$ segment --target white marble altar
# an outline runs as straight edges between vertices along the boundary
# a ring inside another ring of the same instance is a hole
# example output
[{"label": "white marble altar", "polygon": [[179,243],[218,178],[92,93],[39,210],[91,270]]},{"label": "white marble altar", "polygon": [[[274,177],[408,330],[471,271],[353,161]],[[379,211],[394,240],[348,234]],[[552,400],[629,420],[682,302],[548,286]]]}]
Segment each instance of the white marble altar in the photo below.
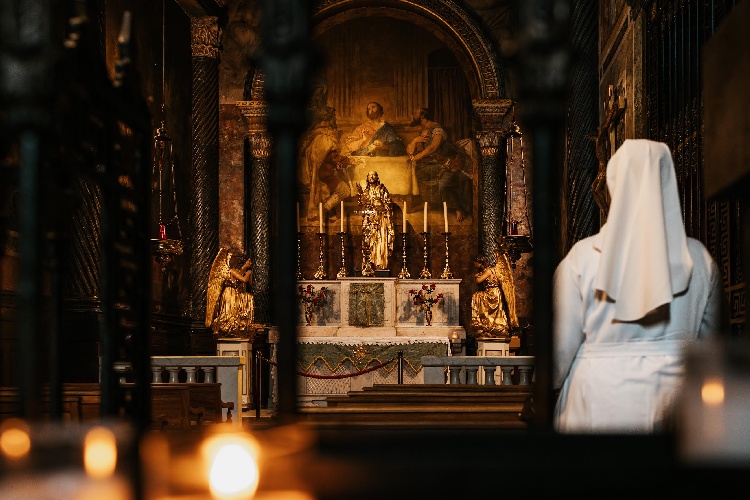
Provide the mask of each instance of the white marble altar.
[{"label": "white marble altar", "polygon": [[[326,287],[327,301],[313,314],[310,325],[306,324],[304,313],[300,310],[298,321],[299,358],[306,361],[299,368],[311,374],[329,376],[356,372],[389,359],[379,359],[378,354],[390,356],[401,346],[405,352],[415,353],[421,349],[433,350],[435,355],[450,356],[450,338],[455,333],[459,338],[466,339],[466,332],[459,324],[459,291],[460,279],[402,280],[394,277],[382,278],[345,277],[337,280],[299,280],[298,285],[305,288],[310,284],[316,291]],[[300,405],[322,404],[326,397],[382,383],[397,383],[398,371],[391,365],[356,377],[333,379],[322,379],[299,376]],[[362,327],[355,322],[362,319],[352,292],[371,285],[382,286],[383,296],[372,300],[362,299],[366,304],[365,308],[382,307],[382,311],[367,311],[377,323]],[[426,325],[424,311],[414,304],[409,290],[417,290],[432,283],[437,286],[432,296],[443,293],[444,302],[432,306],[433,318],[431,326]],[[424,383],[420,360],[411,359],[404,368],[404,383]],[[277,333],[272,330],[268,340],[274,345]],[[350,317],[350,307],[354,307],[357,318]],[[320,355],[315,357],[316,344],[320,350]],[[368,350],[376,358],[366,358]]]}]

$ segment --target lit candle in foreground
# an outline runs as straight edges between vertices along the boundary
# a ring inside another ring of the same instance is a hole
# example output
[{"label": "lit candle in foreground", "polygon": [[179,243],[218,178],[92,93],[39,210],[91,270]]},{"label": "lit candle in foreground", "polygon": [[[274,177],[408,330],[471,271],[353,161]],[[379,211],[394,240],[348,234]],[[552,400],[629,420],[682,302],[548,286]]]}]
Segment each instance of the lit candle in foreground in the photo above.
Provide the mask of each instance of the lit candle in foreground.
[{"label": "lit candle in foreground", "polygon": [[344,203],[342,200],[340,203],[340,213],[341,211],[340,218],[340,232],[344,233],[344,226],[345,228],[344,219]]},{"label": "lit candle in foreground", "polygon": [[12,418],[3,422],[0,428],[0,451],[6,458],[15,460],[23,458],[27,456],[31,448],[31,441],[27,424],[21,420]]},{"label": "lit candle in foreground", "polygon": [[210,438],[203,446],[203,452],[207,463],[209,479],[209,487],[214,497],[223,499],[250,498],[254,495],[259,483],[258,448],[248,437],[239,435],[220,435]]},{"label": "lit candle in foreground", "polygon": [[427,218],[428,204],[426,201],[424,204],[424,232],[427,233]]},{"label": "lit candle in foreground", "polygon": [[319,233],[323,233],[323,204],[319,202]]},{"label": "lit candle in foreground", "polygon": [[447,202],[443,202],[444,213],[444,217],[445,231],[447,234],[448,230],[448,219],[447,206]]},{"label": "lit candle in foreground", "polygon": [[84,446],[84,467],[87,474],[92,477],[99,478],[105,478],[111,476],[115,470],[117,459],[117,449],[115,436],[109,429],[102,427],[95,427],[86,434]]},{"label": "lit candle in foreground", "polygon": [[402,232],[406,233],[406,227],[407,229],[406,222],[407,205],[406,201],[404,201],[403,208],[403,224],[402,222],[403,227]]}]

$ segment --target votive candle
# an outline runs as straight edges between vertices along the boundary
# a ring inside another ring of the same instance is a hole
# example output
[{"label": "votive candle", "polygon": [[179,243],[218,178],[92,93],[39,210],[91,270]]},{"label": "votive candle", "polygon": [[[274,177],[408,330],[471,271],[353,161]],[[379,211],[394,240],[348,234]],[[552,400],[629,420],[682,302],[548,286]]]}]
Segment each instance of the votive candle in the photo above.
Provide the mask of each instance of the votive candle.
[{"label": "votive candle", "polygon": [[319,232],[322,233],[323,233],[323,204],[321,203],[319,203]]},{"label": "votive candle", "polygon": [[444,213],[444,217],[445,231],[447,234],[448,230],[448,219],[447,206],[447,202],[443,202]]},{"label": "votive candle", "polygon": [[424,232],[427,233],[427,218],[428,204],[426,201],[424,204]]},{"label": "votive candle", "polygon": [[407,228],[406,223],[407,204],[405,200],[403,204],[403,215],[402,213],[403,219],[403,227],[402,232],[404,232],[405,233]]},{"label": "votive candle", "polygon": [[344,233],[344,226],[345,228],[344,219],[344,203],[342,200],[340,203],[340,210],[341,214],[340,221],[340,232]]}]

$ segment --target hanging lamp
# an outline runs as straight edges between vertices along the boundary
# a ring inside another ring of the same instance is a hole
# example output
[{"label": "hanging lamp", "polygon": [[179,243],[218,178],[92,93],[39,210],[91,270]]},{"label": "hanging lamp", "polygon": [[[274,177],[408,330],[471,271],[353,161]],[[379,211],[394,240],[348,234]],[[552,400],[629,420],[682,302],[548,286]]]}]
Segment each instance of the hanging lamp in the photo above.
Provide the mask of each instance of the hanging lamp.
[{"label": "hanging lamp", "polygon": [[[165,0],[162,1],[162,97],[160,126],[156,129],[153,142],[152,196],[156,196],[158,200],[158,209],[157,220],[158,234],[156,238],[152,238],[152,251],[155,255],[162,273],[166,273],[174,258],[183,253],[183,244],[178,211],[173,155],[173,143],[166,126],[165,104],[166,100],[165,81]],[[172,198],[172,216],[166,221],[164,217],[164,202],[165,192],[171,192]],[[177,239],[168,238],[168,230],[176,230]]]}]

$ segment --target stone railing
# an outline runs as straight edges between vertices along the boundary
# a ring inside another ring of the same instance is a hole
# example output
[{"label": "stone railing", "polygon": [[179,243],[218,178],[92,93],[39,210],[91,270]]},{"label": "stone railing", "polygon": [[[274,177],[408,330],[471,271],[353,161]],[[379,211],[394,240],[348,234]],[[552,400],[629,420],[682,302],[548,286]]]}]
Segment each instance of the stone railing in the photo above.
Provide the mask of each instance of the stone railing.
[{"label": "stone railing", "polygon": [[[199,383],[198,370],[203,373],[203,383],[221,383],[221,401],[226,402],[233,402],[237,416],[231,420],[236,426],[241,426],[242,417],[242,370],[247,361],[244,356],[151,356],[152,384],[175,383],[180,383],[180,371],[185,371],[185,383]],[[121,382],[125,382],[127,374],[130,370],[129,363],[116,363],[114,369],[119,374]],[[222,417],[225,421],[228,412],[224,408]],[[163,376],[166,372],[168,376],[168,381],[164,383]]]},{"label": "stone railing", "polygon": [[481,369],[484,376],[483,381],[485,385],[495,385],[495,374],[498,366],[502,373],[502,380],[501,385],[513,385],[511,376],[513,371],[518,370],[519,385],[531,385],[531,373],[536,359],[532,356],[504,356],[500,357],[454,356],[439,357],[434,356],[426,356],[421,358],[424,372],[424,384],[446,384],[446,373],[449,373],[449,384],[458,384],[475,385],[479,382],[477,376]]}]

